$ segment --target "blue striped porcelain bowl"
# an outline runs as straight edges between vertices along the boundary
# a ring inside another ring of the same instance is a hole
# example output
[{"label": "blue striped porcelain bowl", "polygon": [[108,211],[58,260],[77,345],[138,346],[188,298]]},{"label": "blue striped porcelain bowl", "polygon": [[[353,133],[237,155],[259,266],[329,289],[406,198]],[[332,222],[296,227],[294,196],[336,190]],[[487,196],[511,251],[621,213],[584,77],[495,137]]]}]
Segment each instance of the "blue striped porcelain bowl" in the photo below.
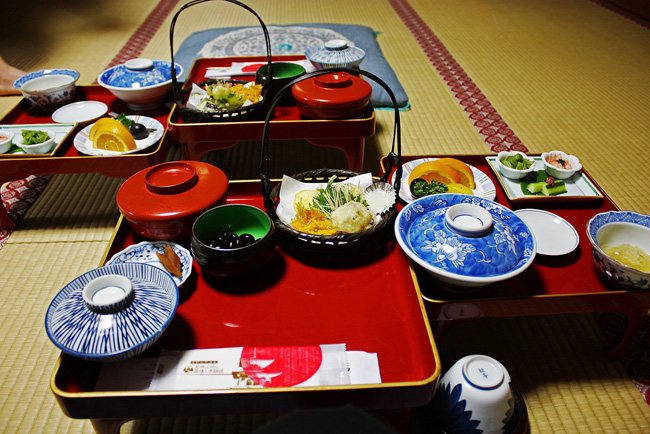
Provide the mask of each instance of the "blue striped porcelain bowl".
[{"label": "blue striped porcelain bowl", "polygon": [[395,224],[395,231],[398,243],[408,256],[432,275],[453,288],[470,287],[478,287],[511,278],[522,272],[532,263],[536,253],[536,244],[533,234],[526,224],[509,209],[493,201],[470,195],[444,193],[422,197],[409,204],[400,211]]},{"label": "blue striped porcelain bowl", "polygon": [[92,361],[111,362],[129,359],[143,352],[157,341],[171,322],[178,305],[178,289],[170,274],[156,267],[141,263],[127,262],[102,267],[89,271],[67,284],[54,298],[47,311],[45,325],[48,336],[55,345],[66,354]]},{"label": "blue striped porcelain bowl", "polygon": [[349,46],[345,40],[331,40],[322,45],[314,46],[305,51],[306,58],[313,64],[316,69],[339,68],[358,68],[366,54],[364,50],[355,46]]}]

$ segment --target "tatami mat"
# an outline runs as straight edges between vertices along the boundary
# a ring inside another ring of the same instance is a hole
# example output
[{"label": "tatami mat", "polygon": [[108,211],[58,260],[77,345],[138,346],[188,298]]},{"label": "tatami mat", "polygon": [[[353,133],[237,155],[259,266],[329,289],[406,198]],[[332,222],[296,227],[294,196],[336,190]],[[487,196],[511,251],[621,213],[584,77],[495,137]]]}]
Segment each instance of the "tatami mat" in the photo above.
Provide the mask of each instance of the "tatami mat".
[{"label": "tatami mat", "polygon": [[55,400],[49,387],[49,381],[53,367],[60,353],[47,337],[44,327],[45,314],[50,302],[65,284],[84,272],[97,266],[102,256],[106,244],[99,242],[49,242],[34,244],[9,244],[0,249],[0,274],[2,278],[2,297],[0,301],[0,328],[3,332],[0,348],[0,388],[3,397],[0,401],[0,425],[5,433],[93,433],[89,421],[74,421],[64,416]]},{"label": "tatami mat", "polygon": [[[528,148],[539,153],[552,144],[579,154],[590,172],[621,207],[648,213],[650,200],[644,193],[647,171],[642,159],[631,156],[648,139],[648,31],[586,0],[550,1],[412,0],[408,2],[439,38]],[[1,341],[0,422],[6,433],[93,433],[90,422],[72,420],[63,415],[49,389],[49,377],[58,353],[47,338],[43,325],[45,311],[53,296],[67,281],[98,265],[118,215],[114,198],[121,181],[97,175],[55,175],[43,194],[0,252],[0,274],[3,278],[3,296],[0,302],[0,327],[5,333]],[[619,363],[606,360],[607,343],[589,314],[476,321],[453,329],[439,348],[444,367],[467,353],[491,354],[505,364],[528,404],[532,433],[650,432],[650,410]],[[332,22],[367,25],[379,32],[378,42],[410,98],[411,109],[402,113],[404,154],[476,154],[488,152],[488,146],[391,5],[402,0],[332,0],[328,2],[245,0],[269,24]],[[100,0],[88,4],[72,0],[53,2],[39,0],[28,7],[59,18],[45,21],[36,33],[24,32],[18,19],[0,31],[2,56],[20,68],[71,67],[83,73],[79,84],[91,84],[159,2],[155,0],[129,1]],[[122,433],[245,433],[265,422],[271,416],[140,420],[126,425]],[[178,20],[175,38],[177,46],[193,31],[211,28],[258,25],[253,16],[231,4],[212,2],[187,9]],[[339,152],[298,141],[273,148],[272,161],[288,171],[321,167],[322,162],[341,165],[344,160]],[[259,163],[259,142],[208,154],[204,159],[221,167],[233,178],[255,177]],[[392,130],[393,112],[377,111],[377,134],[366,143],[366,170],[377,171],[379,158],[388,152]],[[169,17],[142,52],[142,57],[169,59]],[[414,420],[414,432],[427,432],[425,409]],[[22,16],[26,7],[17,2],[5,9],[8,16]],[[20,99],[0,97],[0,113],[5,113]],[[176,147],[169,158],[182,157]],[[20,42],[15,36],[19,31],[26,35]]]},{"label": "tatami mat", "polygon": [[486,2],[480,0],[446,1],[410,0],[411,4],[491,102],[508,125],[534,154],[560,148],[579,156],[587,169],[620,207],[644,213],[650,212],[650,197],[646,194],[648,142],[650,135],[650,46],[650,30],[588,0],[558,1],[543,0]]},{"label": "tatami mat", "polygon": [[531,433],[565,432],[572,433],[597,433],[620,432],[637,433],[650,432],[650,409],[619,363],[604,358],[609,346],[590,314],[573,314],[479,320],[455,326],[438,346],[444,373],[457,359],[470,354],[484,354],[495,358],[503,363],[510,373],[513,384],[524,397],[529,410]]},{"label": "tatami mat", "polygon": [[115,199],[119,186],[123,183],[123,179],[106,177],[98,174],[66,174],[52,177],[41,196],[29,210],[21,221],[19,227],[8,240],[8,244],[77,241],[108,241],[114,229],[119,213]]}]

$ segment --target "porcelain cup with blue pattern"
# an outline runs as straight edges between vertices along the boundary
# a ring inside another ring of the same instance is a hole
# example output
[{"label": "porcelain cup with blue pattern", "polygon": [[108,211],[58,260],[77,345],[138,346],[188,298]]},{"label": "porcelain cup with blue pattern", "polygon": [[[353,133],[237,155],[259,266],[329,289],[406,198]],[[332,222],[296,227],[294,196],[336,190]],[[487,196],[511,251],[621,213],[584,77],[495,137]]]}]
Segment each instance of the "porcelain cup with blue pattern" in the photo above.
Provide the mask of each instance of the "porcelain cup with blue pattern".
[{"label": "porcelain cup with blue pattern", "polygon": [[440,380],[433,401],[435,416],[437,420],[446,433],[450,434],[473,433],[510,433],[512,417],[516,405],[511,386],[511,379],[507,370],[500,362],[493,358],[485,355],[468,355],[457,361],[445,374]]}]

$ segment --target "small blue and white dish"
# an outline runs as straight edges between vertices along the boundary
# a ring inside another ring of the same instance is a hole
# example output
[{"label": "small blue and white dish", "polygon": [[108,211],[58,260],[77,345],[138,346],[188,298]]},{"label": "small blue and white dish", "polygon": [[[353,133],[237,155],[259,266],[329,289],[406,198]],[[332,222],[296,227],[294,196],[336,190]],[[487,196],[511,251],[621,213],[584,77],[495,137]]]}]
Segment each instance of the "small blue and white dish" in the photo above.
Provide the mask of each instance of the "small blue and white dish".
[{"label": "small blue and white dish", "polygon": [[349,46],[345,40],[337,39],[328,41],[324,44],[311,47],[305,51],[305,57],[313,64],[316,69],[339,68],[358,68],[360,64],[366,55],[364,50],[355,46]]},{"label": "small blue and white dish", "polygon": [[101,267],[90,271],[69,282],[55,297],[46,312],[45,327],[49,338],[64,353],[90,361],[113,362],[132,358],[146,350],[158,340],[170,324],[178,305],[178,288],[169,274],[148,264],[130,262]]},{"label": "small blue and white dish", "polygon": [[167,271],[156,255],[157,252],[163,254],[167,245],[170,245],[174,251],[180,258],[182,277],[172,276],[173,280],[179,288],[183,285],[192,272],[192,268],[193,258],[190,251],[178,244],[172,242],[160,241],[153,242],[146,241],[130,246],[114,255],[105,265],[110,265],[129,262],[145,263],[156,267],[164,271]]},{"label": "small blue and white dish", "polygon": [[409,204],[399,212],[395,225],[395,231],[398,243],[410,258],[432,275],[453,288],[477,287],[511,278],[519,274],[531,265],[536,255],[536,244],[534,236],[527,224],[509,209],[495,202],[475,196],[445,193],[420,198]]},{"label": "small blue and white dish", "polygon": [[31,103],[34,107],[45,110],[52,110],[71,101],[75,95],[76,87],[76,82],[80,76],[77,71],[69,69],[45,69],[37,71],[31,72],[19,78],[13,83],[14,87],[22,92],[24,98]]},{"label": "small blue and white dish", "polygon": [[634,268],[619,261],[605,252],[609,248],[616,248],[626,245],[642,250],[646,256],[650,255],[650,216],[630,211],[611,211],[597,214],[588,221],[587,228],[587,234],[592,246],[593,256],[597,270],[608,280],[619,287],[626,289],[650,289],[650,273]]}]

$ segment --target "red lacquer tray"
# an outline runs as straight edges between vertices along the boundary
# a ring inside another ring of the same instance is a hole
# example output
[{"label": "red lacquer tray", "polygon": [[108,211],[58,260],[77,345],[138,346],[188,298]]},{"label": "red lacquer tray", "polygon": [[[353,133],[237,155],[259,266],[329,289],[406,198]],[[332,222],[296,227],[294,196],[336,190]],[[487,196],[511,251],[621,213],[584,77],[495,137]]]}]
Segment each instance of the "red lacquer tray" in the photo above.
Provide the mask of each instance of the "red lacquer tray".
[{"label": "red lacquer tray", "polygon": [[[74,136],[86,125],[78,124],[59,145],[51,155],[35,157],[31,156],[11,155],[4,158],[0,155],[0,184],[32,175],[43,175],[69,173],[99,173],[107,176],[125,178],[142,169],[164,161],[168,144],[165,134],[158,144],[138,153],[110,156],[91,156],[80,154],[73,144]],[[106,103],[109,112],[144,115],[157,119],[166,127],[169,110],[164,107],[146,112],[134,113],[127,108],[126,104],[119,100],[107,90],[100,86],[76,86],[75,101],[91,100]],[[33,110],[27,101],[23,99],[1,120],[0,124],[54,124],[51,114]],[[0,209],[0,228],[13,229],[16,225],[9,219],[3,205]]]},{"label": "red lacquer tray", "polygon": [[[361,172],[363,163],[364,138],[374,135],[375,121],[375,113],[371,106],[360,116],[352,119],[335,120],[310,119],[301,115],[295,106],[275,108],[269,131],[269,140],[283,140],[304,139],[315,145],[339,148],[346,154],[350,170]],[[168,117],[169,134],[173,140],[182,144],[185,157],[189,159],[199,159],[204,152],[231,147],[241,141],[261,140],[264,123],[263,119],[257,120],[234,122],[184,123],[175,104]],[[196,83],[203,81],[208,67],[228,67],[234,62],[253,62],[266,63],[266,57],[202,58],[196,60],[185,82]],[[275,56],[274,61],[289,61],[302,60],[305,56]],[[254,75],[234,78],[245,80],[254,80]]]},{"label": "red lacquer tray", "polygon": [[[305,265],[279,249],[270,264],[254,275],[229,279],[207,277],[194,261],[192,274],[180,290],[180,303],[173,321],[163,338],[143,356],[155,356],[161,348],[175,350],[252,346],[283,346],[346,343],[348,351],[364,351],[378,354],[382,383],[377,385],[196,391],[190,392],[93,392],[100,365],[62,355],[52,376],[52,389],[65,413],[74,418],[122,418],[286,411],[295,408],[338,405],[350,403],[366,408],[399,408],[425,405],[432,396],[440,371],[439,358],[426,317],[421,296],[405,256],[396,243],[385,258],[366,266],[348,269],[319,269]],[[226,203],[247,203],[263,209],[260,181],[234,181],[230,186]],[[120,220],[105,259],[129,245],[143,240],[130,229],[126,221]]]},{"label": "red lacquer tray", "polygon": [[[479,169],[491,179],[496,187],[496,201],[510,209],[535,208],[544,209],[565,219],[575,228],[579,236],[579,245],[572,253],[556,257],[537,255],[532,265],[519,276],[472,291],[450,291],[443,289],[439,282],[419,266],[413,265],[425,301],[425,305],[437,339],[441,339],[449,328],[456,322],[480,318],[609,311],[623,313],[628,316],[628,330],[616,349],[610,353],[611,357],[619,357],[650,307],[650,291],[632,291],[622,290],[605,281],[596,270],[592,254],[592,248],[586,233],[587,223],[595,214],[619,209],[583,168],[584,173],[600,191],[603,197],[588,201],[564,202],[543,202],[525,203],[509,201],[484,155],[456,155],[455,157]],[[402,156],[403,163],[425,157],[439,157],[438,156]],[[380,161],[383,171],[387,165],[386,157]]]}]

